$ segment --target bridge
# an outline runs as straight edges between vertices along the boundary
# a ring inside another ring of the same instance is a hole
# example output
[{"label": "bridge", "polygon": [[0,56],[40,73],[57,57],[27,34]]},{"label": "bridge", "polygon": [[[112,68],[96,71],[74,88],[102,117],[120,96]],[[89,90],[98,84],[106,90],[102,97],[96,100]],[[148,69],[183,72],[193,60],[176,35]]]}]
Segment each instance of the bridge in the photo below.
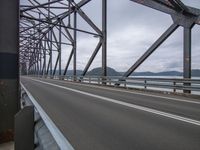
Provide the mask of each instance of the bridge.
[{"label": "bridge", "polygon": [[[168,150],[186,150],[190,149],[195,150],[200,150],[200,79],[191,79],[191,64],[192,28],[196,25],[200,25],[200,9],[185,5],[181,0],[130,0],[134,2],[158,10],[171,16],[173,23],[122,76],[108,76],[107,67],[107,0],[101,0],[101,27],[97,26],[93,20],[84,12],[84,8],[93,0],[45,0],[41,1],[35,0],[23,0],[19,6],[19,1],[3,0],[0,6],[0,18],[2,21],[0,24],[0,148],[4,149],[7,145],[13,147],[17,150],[34,149],[66,149],[71,150],[76,149],[91,150],[95,149],[116,150],[126,149],[153,150],[159,149]],[[145,78],[131,77],[131,75],[145,60],[155,52],[157,48],[167,40],[178,28],[183,28],[183,64],[183,78],[178,79],[168,78]],[[79,33],[83,33],[87,36],[93,36],[99,40],[93,52],[80,75],[77,72],[77,46],[79,41],[77,39]],[[98,76],[92,76],[87,73],[100,50],[102,55],[101,68],[101,74]],[[62,62],[65,47],[72,49],[64,66]],[[80,17],[91,29],[89,30],[83,29],[79,24]],[[69,75],[69,67],[72,62],[73,66],[73,73]],[[9,142],[8,144],[1,144]]]},{"label": "bridge", "polygon": [[60,129],[64,135],[70,142],[74,149],[114,149],[118,150],[125,149],[167,149],[180,149],[184,150],[191,149],[199,149],[199,141],[200,129],[199,112],[200,102],[194,99],[175,96],[165,96],[161,94],[154,94],[139,92],[135,92],[131,90],[119,89],[101,86],[76,83],[57,80],[32,78],[22,77],[22,83],[26,88],[44,109],[45,111]]}]

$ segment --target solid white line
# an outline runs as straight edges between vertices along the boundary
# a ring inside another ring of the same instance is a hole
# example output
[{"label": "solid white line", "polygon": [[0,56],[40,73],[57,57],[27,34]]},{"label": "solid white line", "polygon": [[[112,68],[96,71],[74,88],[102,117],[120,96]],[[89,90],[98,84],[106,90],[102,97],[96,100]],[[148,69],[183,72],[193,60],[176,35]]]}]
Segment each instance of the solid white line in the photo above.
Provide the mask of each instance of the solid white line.
[{"label": "solid white line", "polygon": [[[81,84],[81,85],[89,87],[99,88],[100,89],[104,89],[112,91],[123,92],[129,93],[132,94],[145,96],[152,97],[160,98],[170,100],[189,103],[195,104],[199,104],[200,106],[200,101],[196,102],[198,101],[191,100],[187,100],[175,98],[162,96],[149,94],[140,93],[136,92],[123,90],[123,91],[122,90],[114,89],[106,87],[103,87],[92,85]],[[78,84],[80,85],[80,83],[75,83],[67,81],[68,82],[71,84],[78,85]],[[64,83],[64,82],[57,80],[56,80],[57,82]]]},{"label": "solid white line", "polygon": [[135,105],[130,103],[124,102],[117,100],[101,96],[78,90],[54,84],[42,81],[34,79],[31,79],[31,80],[42,83],[48,85],[49,85],[60,88],[70,91],[78,93],[92,97],[100,99],[106,101],[121,105],[129,107],[140,110],[151,113],[166,117],[181,121],[195,125],[200,126],[200,121],[184,117],[176,115],[169,113],[164,112],[149,108],[141,106]]},{"label": "solid white line", "polygon": [[45,124],[54,138],[56,142],[61,150],[74,150],[74,148],[72,146],[57,127],[50,118],[45,112],[42,108],[37,102],[35,99],[25,87],[21,82],[21,85],[24,90],[27,94],[33,104],[39,113],[41,117],[45,123]]}]

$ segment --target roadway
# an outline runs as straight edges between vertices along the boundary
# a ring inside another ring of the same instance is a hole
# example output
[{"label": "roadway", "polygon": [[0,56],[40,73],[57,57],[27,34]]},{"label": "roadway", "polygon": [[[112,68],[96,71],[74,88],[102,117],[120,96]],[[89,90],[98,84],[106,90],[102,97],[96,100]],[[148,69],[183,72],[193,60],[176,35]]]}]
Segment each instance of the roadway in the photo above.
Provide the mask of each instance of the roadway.
[{"label": "roadway", "polygon": [[29,91],[54,122],[71,144],[76,150],[200,150],[200,100],[187,98],[178,96],[173,96],[153,94],[137,93],[133,91],[100,86],[89,85],[49,79],[44,79],[25,77],[21,77],[21,82]]}]

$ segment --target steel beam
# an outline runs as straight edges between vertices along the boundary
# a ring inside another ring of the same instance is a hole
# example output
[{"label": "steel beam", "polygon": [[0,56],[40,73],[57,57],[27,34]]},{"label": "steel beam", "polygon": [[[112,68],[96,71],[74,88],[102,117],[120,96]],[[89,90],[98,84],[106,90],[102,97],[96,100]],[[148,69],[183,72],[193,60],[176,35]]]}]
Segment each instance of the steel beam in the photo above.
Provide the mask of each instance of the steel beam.
[{"label": "steel beam", "polygon": [[102,35],[103,33],[102,39],[103,37],[102,44],[102,76],[107,76],[107,0],[102,0]]},{"label": "steel beam", "polygon": [[[73,42],[73,38],[71,34],[70,33],[67,28],[63,27],[68,37],[68,40],[71,42]],[[65,26],[64,22],[62,20],[62,25]]]},{"label": "steel beam", "polygon": [[71,51],[70,55],[67,62],[63,75],[65,76],[66,74],[70,63],[74,52],[74,46]]},{"label": "steel beam", "polygon": [[[183,67],[184,65],[183,70],[183,75],[184,79],[190,79],[191,77],[191,28],[184,28],[184,61],[183,59],[184,64]],[[184,83],[184,86],[190,86],[190,83]],[[189,93],[192,91],[186,90],[184,90],[184,93]]]},{"label": "steel beam", "polygon": [[14,116],[18,111],[20,107],[19,94],[19,61],[18,63],[19,50],[19,0],[1,0],[0,9],[0,18],[1,22],[0,25],[0,144],[4,142],[5,142],[13,140],[14,126]]},{"label": "steel beam", "polygon": [[[96,32],[97,33],[100,35],[102,35],[102,32],[101,31],[92,21],[80,8],[76,7],[77,9],[77,13],[90,25]],[[76,6],[77,6],[77,5],[76,4]]]},{"label": "steel beam", "polygon": [[[40,59],[40,63],[39,74],[42,75],[41,71],[42,73],[42,52],[41,54],[42,49],[41,51],[42,46],[41,33],[41,27],[39,24],[39,37],[40,41],[39,39],[39,45],[38,46],[40,54],[39,55]],[[39,14],[39,18],[41,18],[41,14]]]},{"label": "steel beam", "polygon": [[[43,67],[43,76],[46,76],[46,51],[47,50],[43,50],[43,56],[44,54],[43,58],[44,56],[43,60],[44,58]],[[47,42],[44,43],[44,48],[46,49],[46,44]]]},{"label": "steel beam", "polygon": [[148,7],[155,9],[160,11],[171,15],[172,14],[176,12],[174,7],[173,6],[168,4],[167,2],[163,2],[158,0],[130,0],[132,1]]},{"label": "steel beam", "polygon": [[60,20],[59,33],[59,79],[61,79],[62,63],[62,43],[61,45],[62,39],[62,31],[61,22]]},{"label": "steel beam", "polygon": [[[50,60],[49,61],[50,65],[49,63],[50,67],[50,75],[52,78],[53,72],[53,56],[51,55],[53,55],[52,51],[53,53],[52,48],[52,30],[50,30],[48,34],[49,37],[48,37],[50,40],[50,59],[49,57]],[[48,18],[49,22],[51,18],[50,15],[50,4],[48,4]],[[48,3],[52,2],[50,1],[52,0],[48,0]],[[49,27],[50,29],[50,25],[49,23]]]},{"label": "steel beam", "polygon": [[[46,3],[41,4],[36,6],[34,6],[24,9],[21,10],[21,12],[29,11],[30,10],[42,7],[48,5],[62,1],[64,0],[54,0],[52,1],[50,3],[50,1]],[[50,6],[46,7],[49,8],[49,7]]]},{"label": "steel beam", "polygon": [[133,71],[135,71],[149,56],[164,42],[176,29],[180,26],[176,24],[172,24],[160,37],[145,53],[139,58],[136,62],[123,76],[123,77],[127,77],[131,75]]},{"label": "steel beam", "polygon": [[59,63],[60,56],[60,52],[58,52],[58,54],[55,65],[54,67],[52,76],[55,76],[58,63]]},{"label": "steel beam", "polygon": [[102,45],[102,38],[97,45],[94,51],[87,64],[82,73],[82,76],[85,76],[90,66],[98,52]]},{"label": "steel beam", "polygon": [[[73,68],[73,72],[74,80],[75,82],[76,80],[77,71],[76,73],[77,62],[76,64],[77,60],[76,62],[77,56],[77,32],[78,31],[74,30],[74,34],[73,47],[74,61],[73,66],[74,64]],[[76,30],[77,26],[77,14],[78,13],[74,12],[74,27]]]},{"label": "steel beam", "polygon": [[49,55],[49,59],[46,70],[46,74],[47,76],[51,74],[49,74],[49,69],[51,60],[50,57],[50,53]]},{"label": "steel beam", "polygon": [[184,28],[184,78],[191,78],[191,28]]}]

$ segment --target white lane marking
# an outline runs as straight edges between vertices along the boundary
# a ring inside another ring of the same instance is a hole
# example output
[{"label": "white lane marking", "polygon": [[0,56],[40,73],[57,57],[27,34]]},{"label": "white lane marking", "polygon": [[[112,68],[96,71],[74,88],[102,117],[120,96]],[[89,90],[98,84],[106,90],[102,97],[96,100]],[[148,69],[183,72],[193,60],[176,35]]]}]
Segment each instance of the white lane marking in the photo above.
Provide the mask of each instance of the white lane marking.
[{"label": "white lane marking", "polygon": [[37,102],[35,99],[25,87],[21,82],[21,85],[23,89],[24,89],[31,101],[32,102],[39,113],[41,117],[45,123],[45,124],[47,127],[51,132],[51,133],[55,140],[61,150],[74,150],[74,148],[72,146],[57,127],[50,118],[45,112],[42,108]]},{"label": "white lane marking", "polygon": [[[102,87],[91,85],[82,84],[78,83],[75,83],[67,81],[69,83],[75,85],[79,85],[77,84],[89,87],[92,87],[102,89],[113,91],[122,92],[130,93],[131,94],[140,95],[153,97],[165,99],[170,100],[189,103],[195,104],[199,104],[200,106],[200,100],[199,102],[192,100],[187,100],[175,98],[162,96],[154,95],[151,94],[137,93],[136,92],[123,90],[123,91],[121,90],[108,88],[106,87]],[[65,83],[63,82],[58,80],[54,80],[61,83]]]},{"label": "white lane marking", "polygon": [[200,121],[184,117],[176,115],[169,113],[164,112],[149,108],[137,105],[132,104],[130,103],[124,102],[117,100],[101,96],[78,90],[69,88],[62,86],[50,83],[38,80],[32,79],[31,80],[42,83],[48,85],[49,85],[60,88],[70,91],[78,93],[92,97],[100,99],[106,101],[121,105],[129,107],[140,110],[151,113],[166,117],[181,121],[195,125],[200,126]]},{"label": "white lane marking", "polygon": [[[181,99],[169,97],[162,96],[149,94],[134,92],[132,91],[120,90],[107,87],[102,87],[93,85],[89,85],[77,83],[75,83],[68,81],[64,80],[67,82],[74,85],[80,85],[90,87],[101,89],[109,90],[112,91],[123,92],[137,95],[141,95],[151,97],[161,98],[163,99],[177,101],[189,103],[196,104],[200,104],[200,101],[196,102],[198,101],[191,100]],[[60,81],[56,79],[53,81],[56,81],[60,83],[65,83],[62,81]]]}]

